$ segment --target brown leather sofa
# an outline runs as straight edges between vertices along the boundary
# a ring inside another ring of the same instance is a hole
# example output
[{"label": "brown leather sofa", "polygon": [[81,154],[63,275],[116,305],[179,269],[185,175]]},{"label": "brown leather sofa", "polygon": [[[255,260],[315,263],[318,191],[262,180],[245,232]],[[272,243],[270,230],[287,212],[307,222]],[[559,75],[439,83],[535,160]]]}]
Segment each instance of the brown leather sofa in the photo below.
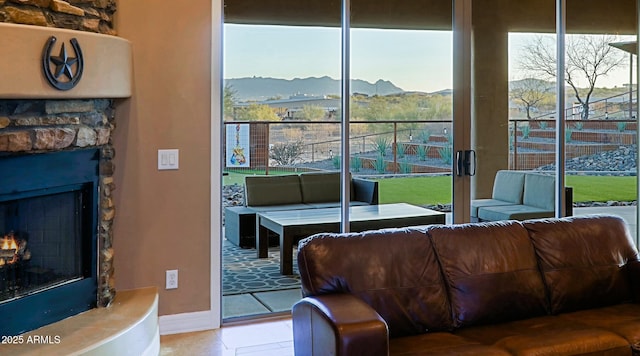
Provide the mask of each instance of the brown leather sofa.
[{"label": "brown leather sofa", "polygon": [[640,355],[640,264],[637,251],[624,221],[614,216],[595,215],[570,218],[493,222],[394,229],[345,234],[317,234],[299,243],[298,261],[304,298],[293,306],[294,348],[297,355]]}]

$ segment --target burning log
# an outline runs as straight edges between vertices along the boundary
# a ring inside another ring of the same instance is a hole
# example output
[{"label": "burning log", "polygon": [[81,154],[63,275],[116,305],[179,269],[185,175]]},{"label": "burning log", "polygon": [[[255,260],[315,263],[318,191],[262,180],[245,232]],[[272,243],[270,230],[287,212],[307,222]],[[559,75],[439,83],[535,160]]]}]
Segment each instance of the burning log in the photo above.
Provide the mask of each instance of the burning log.
[{"label": "burning log", "polygon": [[0,241],[0,267],[1,267],[7,264],[13,264],[21,260],[28,260],[31,258],[31,254],[27,247],[27,241],[23,239],[16,238],[13,232],[11,232],[4,236]]}]

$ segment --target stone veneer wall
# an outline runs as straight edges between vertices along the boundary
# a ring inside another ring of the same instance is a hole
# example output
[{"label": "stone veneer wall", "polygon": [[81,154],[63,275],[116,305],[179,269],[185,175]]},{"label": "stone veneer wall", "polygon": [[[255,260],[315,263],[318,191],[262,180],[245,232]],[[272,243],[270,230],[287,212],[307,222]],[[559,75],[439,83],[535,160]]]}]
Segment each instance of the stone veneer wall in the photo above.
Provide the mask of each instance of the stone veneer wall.
[{"label": "stone veneer wall", "polygon": [[114,168],[113,162],[114,150],[111,141],[111,133],[115,127],[113,101],[105,99],[94,99],[90,100],[0,100],[0,156],[8,154],[15,155],[51,152],[93,147],[99,147],[101,152],[99,176],[100,186],[99,212],[98,221],[99,225],[98,246],[99,251],[98,286],[98,306],[107,306],[115,296],[115,290],[113,260],[113,231],[112,227],[115,211],[112,192],[115,188],[113,176]]},{"label": "stone veneer wall", "polygon": [[[97,98],[90,100],[0,100],[0,156],[7,153],[14,154],[48,152],[98,146],[101,150],[100,174],[99,231],[98,306],[107,306],[115,296],[112,242],[113,238],[112,227],[115,210],[111,192],[115,189],[113,177],[113,163],[114,151],[111,142],[111,133],[114,128],[114,109],[112,100]],[[116,10],[116,0],[0,0],[0,22],[59,28],[115,35],[113,16]]]},{"label": "stone veneer wall", "polygon": [[116,35],[113,25],[113,16],[116,10],[115,0],[70,0],[66,1],[60,0],[0,0],[0,22],[60,28],[100,33],[111,35]]}]

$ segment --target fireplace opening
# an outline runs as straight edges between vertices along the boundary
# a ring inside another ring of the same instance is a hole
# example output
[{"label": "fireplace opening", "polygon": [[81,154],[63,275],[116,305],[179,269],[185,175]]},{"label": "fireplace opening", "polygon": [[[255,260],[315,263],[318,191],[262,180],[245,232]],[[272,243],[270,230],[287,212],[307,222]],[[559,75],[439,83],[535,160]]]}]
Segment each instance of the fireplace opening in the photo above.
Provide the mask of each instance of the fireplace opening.
[{"label": "fireplace opening", "polygon": [[3,320],[0,324],[0,335],[15,335],[68,317],[95,307],[97,298],[97,253],[98,167],[99,151],[94,149],[65,152],[48,153],[0,158],[0,314]]},{"label": "fireplace opening", "polygon": [[87,265],[88,259],[82,256],[91,253],[89,244],[82,241],[83,199],[83,193],[87,188],[71,186],[69,192],[50,194],[0,203],[0,304],[65,283],[79,280],[90,276],[90,266]]}]

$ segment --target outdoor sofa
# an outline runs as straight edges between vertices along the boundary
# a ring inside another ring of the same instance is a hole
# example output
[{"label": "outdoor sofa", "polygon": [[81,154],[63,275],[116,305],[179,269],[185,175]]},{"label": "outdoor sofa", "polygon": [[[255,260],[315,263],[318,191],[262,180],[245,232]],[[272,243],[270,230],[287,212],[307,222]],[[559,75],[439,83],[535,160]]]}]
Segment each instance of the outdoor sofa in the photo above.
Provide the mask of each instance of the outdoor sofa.
[{"label": "outdoor sofa", "polygon": [[624,220],[613,216],[593,215],[589,216],[518,221],[488,222],[381,230],[358,233],[322,233],[301,240],[297,257],[304,298],[294,305],[292,310],[295,355],[578,355],[640,355],[640,263],[638,254]]},{"label": "outdoor sofa", "polygon": [[[491,199],[476,199],[471,201],[471,220],[475,222],[482,221],[521,220],[550,217],[555,217],[555,176],[528,171],[501,170],[496,173],[494,180],[492,195]],[[571,187],[565,187],[566,207],[566,216],[572,216],[573,191]]]},{"label": "outdoor sofa", "polygon": [[[283,175],[245,176],[244,207],[225,207],[225,237],[231,242],[241,247],[253,249],[256,245],[255,237],[256,231],[256,213],[261,212],[336,207],[340,206],[341,177],[339,172],[305,172],[297,174]],[[350,177],[350,205],[378,205],[378,185],[376,181],[354,177]]]}]

